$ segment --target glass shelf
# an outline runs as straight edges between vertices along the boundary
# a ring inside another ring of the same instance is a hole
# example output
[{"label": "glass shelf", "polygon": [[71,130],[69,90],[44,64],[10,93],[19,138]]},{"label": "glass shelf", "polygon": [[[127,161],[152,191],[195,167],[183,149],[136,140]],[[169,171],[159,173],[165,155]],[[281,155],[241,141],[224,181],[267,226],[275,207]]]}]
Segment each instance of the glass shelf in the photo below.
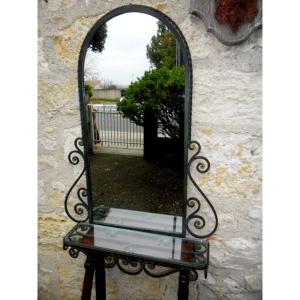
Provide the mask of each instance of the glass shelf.
[{"label": "glass shelf", "polygon": [[93,222],[97,224],[104,225],[121,227],[126,228],[132,228],[138,230],[166,233],[181,235],[182,233],[182,217],[173,215],[161,214],[138,211],[127,210],[123,209],[113,208],[108,208],[98,207],[93,210]]},{"label": "glass shelf", "polygon": [[120,228],[84,223],[78,223],[67,235],[64,240],[64,244],[71,247],[95,250],[102,254],[113,254],[141,258],[158,263],[163,263],[176,266],[185,266],[189,268],[202,270],[206,268],[207,264],[208,242],[205,240],[193,240],[185,238],[175,237]]}]

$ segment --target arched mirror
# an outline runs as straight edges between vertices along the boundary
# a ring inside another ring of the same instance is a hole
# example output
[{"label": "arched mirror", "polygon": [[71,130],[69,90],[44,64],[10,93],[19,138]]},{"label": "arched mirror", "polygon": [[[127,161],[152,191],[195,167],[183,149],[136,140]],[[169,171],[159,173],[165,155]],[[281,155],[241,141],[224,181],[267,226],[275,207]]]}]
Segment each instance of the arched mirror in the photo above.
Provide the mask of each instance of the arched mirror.
[{"label": "arched mirror", "polygon": [[130,12],[127,5],[125,12],[120,9],[111,12],[98,21],[87,35],[81,50],[79,64],[79,89],[87,184],[87,193],[89,205],[89,218],[92,223],[183,236],[185,232],[187,165],[187,151],[190,132],[191,70],[190,54],[184,38],[175,24],[163,14],[149,8],[134,6]]}]

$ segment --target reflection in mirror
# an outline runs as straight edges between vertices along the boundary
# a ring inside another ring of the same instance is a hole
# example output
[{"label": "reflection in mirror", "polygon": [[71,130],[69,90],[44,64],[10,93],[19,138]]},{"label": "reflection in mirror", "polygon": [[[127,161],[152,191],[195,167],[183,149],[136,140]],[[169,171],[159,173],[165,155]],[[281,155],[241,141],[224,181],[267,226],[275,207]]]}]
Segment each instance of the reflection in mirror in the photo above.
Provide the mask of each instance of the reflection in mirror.
[{"label": "reflection in mirror", "polygon": [[175,36],[165,24],[152,16],[140,13],[127,13],[113,18],[103,25],[93,36],[86,55],[84,74],[86,95],[85,100],[89,132],[89,146],[93,216],[93,222],[98,223],[137,228],[146,230],[163,231],[182,234],[182,217],[184,209],[184,117],[185,70],[181,63],[181,51]]}]

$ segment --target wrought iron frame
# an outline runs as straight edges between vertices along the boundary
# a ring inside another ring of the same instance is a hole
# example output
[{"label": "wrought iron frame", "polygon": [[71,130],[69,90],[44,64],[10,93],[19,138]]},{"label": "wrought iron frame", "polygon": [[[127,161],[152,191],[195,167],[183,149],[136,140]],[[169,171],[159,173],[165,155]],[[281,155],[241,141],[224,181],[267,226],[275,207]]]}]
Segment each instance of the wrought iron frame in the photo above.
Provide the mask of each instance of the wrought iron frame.
[{"label": "wrought iron frame", "polygon": [[[208,159],[200,154],[201,150],[201,145],[196,141],[191,141],[189,144],[189,149],[193,151],[196,146],[196,151],[191,157],[188,162],[187,172],[187,176],[202,198],[210,208],[213,214],[214,220],[214,226],[208,233],[202,234],[198,234],[190,227],[193,226],[197,230],[201,230],[205,228],[207,223],[204,215],[201,215],[201,200],[195,197],[188,198],[185,203],[187,207],[194,209],[193,211],[188,214],[186,213],[183,218],[184,227],[188,233],[197,238],[205,239],[214,234],[218,226],[218,217],[214,207],[206,195],[196,182],[192,175],[191,166],[196,162],[196,171],[203,174],[209,171],[210,167],[210,163]],[[73,210],[78,215],[78,219],[70,212],[68,202],[69,204],[70,194],[87,170],[84,162],[83,167],[81,172],[72,185],[66,195],[64,204],[67,215],[75,222],[86,222],[89,218],[88,212],[90,204],[85,200],[87,197],[87,189],[82,187],[78,188],[76,193],[79,201],[74,205]],[[74,142],[75,150],[71,151],[68,156],[69,162],[73,165],[77,165],[80,163],[80,159],[84,160],[84,152],[79,148],[83,146],[82,138],[76,138]],[[82,218],[85,210],[87,212],[87,216]],[[183,233],[183,237],[187,236],[185,230]]]},{"label": "wrought iron frame", "polygon": [[[185,126],[184,131],[184,151],[185,163],[188,159],[188,141],[190,140],[191,124],[192,85],[192,60],[188,45],[182,33],[173,20],[163,13],[151,7],[140,5],[131,4],[116,8],[105,15],[97,21],[88,33],[82,45],[79,57],[78,68],[78,84],[79,90],[80,110],[82,130],[82,138],[85,151],[84,152],[84,158],[86,175],[87,197],[89,205],[88,206],[88,213],[90,222],[93,223],[93,214],[92,209],[93,205],[92,192],[90,162],[88,150],[89,140],[88,142],[89,130],[87,120],[87,113],[84,98],[85,91],[84,86],[84,63],[87,50],[94,34],[101,26],[111,19],[119,15],[130,12],[138,12],[147,14],[157,18],[167,25],[174,34],[178,41],[182,51],[183,65],[185,65],[185,118],[184,122]],[[186,165],[184,165],[184,195],[185,199],[183,199],[182,204],[183,215],[186,215],[186,209],[185,200],[187,196],[187,180]],[[185,231],[185,223],[183,220],[183,231],[182,236],[184,236]]]},{"label": "wrought iron frame", "polygon": [[[73,221],[78,223],[88,221],[93,224],[92,197],[92,188],[90,174],[89,141],[88,140],[89,133],[88,128],[86,107],[84,103],[84,62],[86,53],[91,40],[95,32],[106,22],[116,16],[129,12],[138,12],[148,14],[159,19],[167,25],[173,32],[179,42],[183,56],[183,63],[186,69],[185,76],[185,111],[184,122],[185,126],[184,131],[184,198],[182,202],[183,214],[182,234],[179,236],[185,238],[187,232],[196,238],[205,239],[214,234],[218,226],[218,218],[215,210],[208,198],[196,182],[192,174],[192,168],[196,162],[196,171],[202,174],[208,172],[210,168],[210,163],[208,159],[200,154],[201,150],[200,144],[196,141],[191,141],[191,123],[193,74],[191,55],[186,40],[177,25],[167,16],[161,12],[150,7],[139,5],[127,5],[114,9],[100,19],[96,23],[88,33],[81,48],[78,66],[78,79],[82,136],[75,139],[74,143],[75,149],[69,153],[68,158],[69,162],[76,167],[83,160],[83,167],[80,174],[70,188],[65,198],[65,210],[67,214]],[[69,249],[70,256],[74,258],[78,257],[79,252],[83,253],[97,265],[104,260],[101,268],[111,268],[116,266],[123,272],[130,275],[137,275],[143,271],[150,276],[158,278],[178,272],[180,273],[179,280],[181,293],[184,295],[188,294],[188,280],[197,280],[198,276],[195,268],[182,266],[172,263],[168,264],[160,261],[136,257],[128,253],[126,254],[114,253],[114,251],[107,252],[100,250],[82,248],[80,245],[72,245],[64,239],[64,250]],[[198,232],[207,227],[206,216],[202,214],[201,205],[204,201],[207,204],[213,213],[214,221],[214,227],[207,233],[203,234]],[[187,199],[187,188],[188,180],[190,180],[193,186],[198,192],[201,198],[191,197]],[[70,201],[72,190],[76,190],[78,200],[72,208],[73,214],[70,208]],[[206,250],[207,263],[203,268],[206,277],[209,264],[209,243],[207,240],[207,252]],[[76,187],[83,175],[86,177],[86,187]],[[156,265],[168,268],[162,272],[155,272]],[[194,154],[188,159],[188,150],[196,150]],[[127,270],[129,266],[134,271]],[[193,209],[191,213],[187,208]]]},{"label": "wrought iron frame", "polygon": [[[89,203],[83,199],[87,197],[87,189],[82,187],[77,189],[77,197],[79,201],[74,205],[73,209],[78,217],[76,218],[72,214],[69,209],[69,204],[70,196],[72,191],[85,173],[86,169],[84,159],[84,152],[79,148],[83,146],[82,138],[79,137],[75,139],[74,144],[76,150],[71,151],[68,156],[68,161],[74,166],[79,164],[82,159],[83,163],[83,167],[82,170],[68,191],[65,198],[64,204],[65,210],[69,218],[75,222],[79,223],[80,222],[86,222],[89,218],[88,212],[89,208]],[[86,209],[87,216],[83,218],[79,218],[83,215]]]},{"label": "wrought iron frame", "polygon": [[[183,63],[186,69],[185,76],[185,108],[184,149],[184,198],[182,202],[183,215],[182,234],[179,236],[185,237],[187,232],[198,238],[205,238],[211,235],[216,231],[218,224],[218,220],[216,212],[210,201],[205,194],[196,183],[192,176],[191,170],[191,166],[194,161],[200,160],[195,169],[202,174],[206,172],[210,169],[210,164],[207,158],[199,155],[201,147],[198,142],[190,140],[191,130],[192,89],[192,64],[191,55],[186,40],[177,25],[167,16],[159,11],[147,6],[135,5],[131,4],[117,8],[111,11],[98,20],[88,33],[81,48],[78,66],[78,78],[80,105],[80,109],[82,132],[82,138],[77,138],[74,143],[76,150],[71,151],[68,157],[69,161],[73,165],[77,165],[82,158],[84,162],[84,166],[82,171],[71,187],[66,196],[65,203],[65,208],[68,216],[75,222],[80,222],[88,220],[93,224],[93,210],[92,187],[91,183],[88,132],[87,114],[86,107],[84,103],[84,62],[86,53],[91,40],[94,34],[101,26],[114,17],[129,12],[138,12],[148,14],[157,18],[163,22],[172,30],[178,41],[182,50],[183,58]],[[212,210],[215,220],[215,227],[208,233],[203,235],[197,234],[190,229],[192,225],[197,229],[202,229],[207,225],[204,217],[199,215],[201,205],[201,201],[196,198],[187,198],[187,188],[188,178],[201,195],[204,200]],[[73,190],[80,179],[85,173],[86,179],[86,188],[81,188],[77,190],[77,194],[79,201],[73,208],[78,217],[72,216],[68,207],[68,203],[71,191]],[[195,154],[188,161],[188,149],[193,150],[194,145],[198,148]],[[188,215],[187,207],[196,209]],[[82,218],[84,211],[87,211],[87,218]],[[199,168],[204,162],[208,168]]]}]

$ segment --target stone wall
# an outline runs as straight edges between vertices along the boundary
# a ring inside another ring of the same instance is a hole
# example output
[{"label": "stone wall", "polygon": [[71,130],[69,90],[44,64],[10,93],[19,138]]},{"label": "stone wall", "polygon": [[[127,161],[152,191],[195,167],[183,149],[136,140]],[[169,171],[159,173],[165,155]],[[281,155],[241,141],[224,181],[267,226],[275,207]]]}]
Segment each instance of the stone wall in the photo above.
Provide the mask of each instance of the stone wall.
[{"label": "stone wall", "polygon": [[[206,32],[203,22],[198,18],[188,14],[189,1],[185,0],[152,1],[148,0],[133,1],[125,0],[47,0],[39,0],[38,38],[39,44],[39,215],[39,299],[79,299],[83,275],[84,255],[74,260],[62,248],[62,237],[73,225],[64,212],[63,206],[65,194],[79,171],[67,162],[67,155],[72,148],[74,138],[81,135],[77,79],[77,65],[80,48],[84,38],[91,27],[100,17],[115,7],[131,3],[148,5],[160,10],[172,18],[180,28],[185,36],[192,54],[194,78],[193,91],[192,138],[201,142],[204,155],[208,157],[211,163],[211,171],[198,179],[199,183],[212,201],[219,215],[220,223],[219,229],[211,242],[211,264],[207,281],[200,272],[198,281],[191,284],[190,299],[230,299],[234,300],[261,299],[261,184],[262,180],[261,163],[262,152],[261,111],[261,31],[257,31],[243,44],[231,47],[223,45],[211,34]],[[108,299],[176,299],[177,275],[157,280],[143,275],[130,277],[115,270],[107,270]]]},{"label": "stone wall", "polygon": [[104,89],[94,89],[93,93],[93,97],[95,98],[106,99],[118,99],[118,101],[121,97],[121,90],[117,89],[106,90]]}]

